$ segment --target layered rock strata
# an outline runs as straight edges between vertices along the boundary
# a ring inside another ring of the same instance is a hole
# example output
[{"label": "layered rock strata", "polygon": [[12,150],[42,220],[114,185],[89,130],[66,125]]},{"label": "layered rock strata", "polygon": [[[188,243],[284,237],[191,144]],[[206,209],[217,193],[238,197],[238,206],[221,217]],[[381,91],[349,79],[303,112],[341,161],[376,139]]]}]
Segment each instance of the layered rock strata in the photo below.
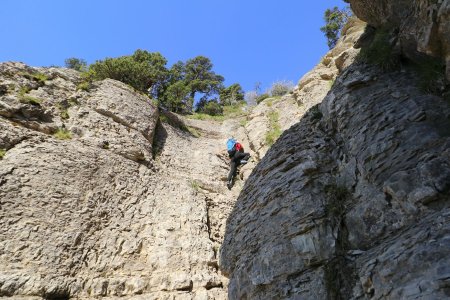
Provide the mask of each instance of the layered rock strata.
[{"label": "layered rock strata", "polygon": [[352,9],[358,17],[376,28],[392,28],[398,31],[398,39],[399,47],[403,53],[411,59],[415,59],[420,52],[429,55],[440,58],[445,61],[446,67],[446,74],[447,80],[450,80],[450,0],[438,0],[434,1],[430,0],[381,0],[377,1],[365,0],[349,0]]},{"label": "layered rock strata", "polygon": [[[263,158],[247,181],[230,216],[221,255],[220,267],[230,278],[229,299],[442,299],[450,297],[450,257],[450,227],[448,223],[450,215],[450,106],[446,99],[421,91],[418,75],[405,68],[388,72],[376,66],[353,62],[337,77],[332,88],[317,108],[310,109],[300,122],[286,131]],[[384,1],[361,2],[361,11],[381,19],[389,5],[381,5]],[[402,16],[396,15],[396,22],[403,22]],[[430,3],[425,8],[433,8],[435,4]],[[400,6],[410,1],[396,2]],[[448,45],[443,37],[440,43]],[[391,11],[402,12],[397,8]]]},{"label": "layered rock strata", "polygon": [[0,163],[0,296],[25,297],[52,299],[115,297],[141,299],[226,299],[227,279],[218,273],[217,252],[223,238],[226,218],[239,189],[228,191],[221,179],[228,170],[227,162],[221,154],[225,139],[218,124],[193,124],[202,134],[198,137],[158,120],[158,111],[148,98],[117,81],[106,80],[88,85],[82,83],[79,73],[71,70],[52,68],[32,68],[19,63],[5,63],[0,65],[0,145],[2,152]]}]

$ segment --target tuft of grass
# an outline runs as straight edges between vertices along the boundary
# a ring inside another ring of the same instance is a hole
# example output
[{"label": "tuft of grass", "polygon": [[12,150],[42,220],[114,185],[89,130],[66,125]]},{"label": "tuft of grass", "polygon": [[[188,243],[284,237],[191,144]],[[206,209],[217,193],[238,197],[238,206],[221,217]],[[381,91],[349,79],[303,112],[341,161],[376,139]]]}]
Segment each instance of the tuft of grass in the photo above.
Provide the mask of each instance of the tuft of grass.
[{"label": "tuft of grass", "polygon": [[389,71],[397,69],[400,65],[400,55],[394,51],[394,47],[389,29],[385,28],[379,28],[375,33],[374,37],[370,45],[366,47],[362,47],[357,59],[366,63],[378,66],[385,71]]},{"label": "tuft of grass", "polygon": [[0,148],[0,160],[2,160],[6,153],[6,149],[4,149]]},{"label": "tuft of grass", "polygon": [[71,132],[64,128],[60,128],[54,133],[54,137],[60,140],[68,140],[72,138]]},{"label": "tuft of grass", "polygon": [[42,73],[37,72],[33,73],[23,72],[21,72],[18,74],[30,80],[33,80],[39,83],[40,86],[45,85],[45,82],[49,79],[48,76]]},{"label": "tuft of grass", "polygon": [[68,112],[68,108],[72,106],[73,105],[73,101],[72,103],[69,99],[69,101],[63,101],[56,104],[56,106],[60,111],[60,115],[61,119],[65,120],[70,118],[70,116]]},{"label": "tuft of grass", "polygon": [[102,143],[101,148],[106,150],[110,149],[110,146],[109,141],[102,141]]},{"label": "tuft of grass", "polygon": [[43,100],[26,94],[32,89],[28,88],[30,87],[24,86],[20,88],[19,93],[19,100],[21,103],[34,105],[36,106],[40,106],[43,101]]},{"label": "tuft of grass", "polygon": [[86,81],[84,81],[77,85],[77,90],[89,91],[91,87],[91,83]]},{"label": "tuft of grass", "polygon": [[240,120],[240,126],[245,127],[247,125],[248,121],[248,119],[246,118],[242,118],[244,119]]},{"label": "tuft of grass", "polygon": [[81,81],[77,86],[77,90],[89,91],[92,87],[92,85],[96,78],[96,74],[94,71],[90,70],[89,70],[81,73]]},{"label": "tuft of grass", "polygon": [[66,120],[70,118],[69,114],[67,109],[64,109],[60,111],[60,115],[61,119],[62,119]]},{"label": "tuft of grass", "polygon": [[197,138],[198,138],[202,135],[194,128],[189,126],[187,126],[187,129],[189,133],[193,136]]},{"label": "tuft of grass", "polygon": [[191,180],[190,183],[191,188],[196,191],[198,192],[200,188],[200,186],[198,182],[194,180]]},{"label": "tuft of grass", "polygon": [[29,92],[30,90],[31,92],[31,88],[27,86],[22,86],[21,88],[20,86],[19,92],[19,96],[23,96]]},{"label": "tuft of grass", "polygon": [[48,79],[48,76],[42,73],[34,73],[31,75],[33,79],[39,83],[41,85],[45,85],[45,83]]},{"label": "tuft of grass", "polygon": [[279,115],[277,111],[270,111],[268,115],[269,120],[269,124],[270,130],[266,133],[265,140],[265,141],[268,146],[272,146],[282,133],[281,126],[280,128],[279,121]]},{"label": "tuft of grass", "polygon": [[22,95],[24,96],[20,96],[19,100],[21,103],[34,105],[35,106],[40,106],[43,101],[43,100],[38,98],[27,95]]},{"label": "tuft of grass", "polygon": [[79,101],[78,103],[77,99],[73,98],[71,98],[68,100],[69,106],[72,106],[79,105]]}]

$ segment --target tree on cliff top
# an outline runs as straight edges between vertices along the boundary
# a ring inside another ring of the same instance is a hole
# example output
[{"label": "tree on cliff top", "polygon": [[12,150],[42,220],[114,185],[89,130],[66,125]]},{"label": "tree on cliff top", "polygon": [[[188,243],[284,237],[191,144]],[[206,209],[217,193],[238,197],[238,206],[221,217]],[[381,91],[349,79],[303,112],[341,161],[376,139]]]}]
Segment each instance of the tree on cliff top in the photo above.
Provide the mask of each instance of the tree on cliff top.
[{"label": "tree on cliff top", "polygon": [[186,113],[191,113],[193,110],[194,99],[200,99],[204,105],[208,104],[208,111],[216,113],[221,110],[215,106],[217,102],[214,97],[218,95],[222,92],[222,96],[226,95],[238,101],[243,99],[243,93],[240,84],[235,84],[227,88],[223,85],[224,77],[213,72],[213,64],[209,58],[202,56],[195,57],[184,62],[180,61],[176,63],[169,69],[166,68],[167,60],[158,52],[153,53],[143,50],[137,50],[133,55],[114,58],[107,58],[103,60],[99,60],[89,66],[89,78],[96,80],[101,80],[107,78],[118,80],[127,84],[157,100],[160,106],[175,112]]},{"label": "tree on cliff top", "polygon": [[351,15],[351,11],[348,9],[344,9],[340,10],[337,6],[332,9],[327,9],[324,14],[325,26],[321,27],[320,29],[325,35],[327,39],[327,43],[329,48],[330,49],[334,48],[340,36],[340,33],[343,27]]},{"label": "tree on cliff top", "polygon": [[107,58],[104,60],[97,61],[89,67],[90,71],[93,72],[95,79],[101,80],[107,78],[114,79],[125,83],[144,93],[149,93],[152,97],[157,98],[160,96],[164,88],[164,83],[168,75],[168,71],[165,66],[168,61],[158,52],[153,53],[143,50],[137,50],[132,56],[124,56],[116,58]]},{"label": "tree on cliff top", "polygon": [[70,69],[73,69],[79,71],[85,71],[87,68],[87,64],[86,60],[73,57],[65,59],[65,66]]}]

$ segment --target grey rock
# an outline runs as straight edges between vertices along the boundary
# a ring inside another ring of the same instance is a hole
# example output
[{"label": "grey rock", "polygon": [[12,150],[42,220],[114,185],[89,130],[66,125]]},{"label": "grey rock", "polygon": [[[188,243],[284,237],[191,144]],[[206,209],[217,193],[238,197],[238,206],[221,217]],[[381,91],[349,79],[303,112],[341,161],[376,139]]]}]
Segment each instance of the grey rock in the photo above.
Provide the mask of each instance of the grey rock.
[{"label": "grey rock", "polygon": [[418,52],[441,58],[446,65],[446,74],[447,80],[450,80],[450,0],[435,1],[417,0],[412,1],[404,0],[380,0],[376,1],[366,0],[350,0],[351,8],[358,17],[364,21],[375,27],[385,27],[399,29],[398,35],[401,48],[404,54],[414,60]]},{"label": "grey rock", "polygon": [[312,109],[298,123],[289,128],[267,152],[248,179],[229,218],[220,259],[220,267],[230,279],[229,299],[361,299],[365,298],[384,299],[448,299],[449,234],[448,229],[450,178],[450,136],[449,103],[439,97],[421,92],[417,87],[415,74],[407,72],[384,72],[376,67],[355,63],[342,72],[319,107],[321,117]]},{"label": "grey rock", "polygon": [[[77,86],[81,80],[79,73],[72,70],[52,68],[34,68],[18,63],[0,63],[0,83],[9,87],[0,97],[0,148],[7,151],[0,164],[0,296],[11,296],[18,299],[65,298],[70,297],[82,299],[122,297],[128,299],[226,299],[228,280],[218,272],[217,254],[225,229],[225,222],[239,187],[229,192],[220,181],[220,176],[227,173],[228,164],[217,155],[223,149],[226,138],[219,126],[210,123],[197,125],[209,128],[199,139],[164,122],[157,125],[158,111],[147,97],[143,96],[124,84],[111,80],[96,82],[89,91],[78,91]],[[27,94],[43,101],[35,106],[20,101],[21,87],[29,87]],[[71,139],[59,140],[53,134],[62,127],[71,132]],[[45,74],[47,80],[38,84],[33,76],[37,73]],[[202,144],[204,150],[193,153],[192,146]],[[153,145],[159,146],[157,156]]]}]

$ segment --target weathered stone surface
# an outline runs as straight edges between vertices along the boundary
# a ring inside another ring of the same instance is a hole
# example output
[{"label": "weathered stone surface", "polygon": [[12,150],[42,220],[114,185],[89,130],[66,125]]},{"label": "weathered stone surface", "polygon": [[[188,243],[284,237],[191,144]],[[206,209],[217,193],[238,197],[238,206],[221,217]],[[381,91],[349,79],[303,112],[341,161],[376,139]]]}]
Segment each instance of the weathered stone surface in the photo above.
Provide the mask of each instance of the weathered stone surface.
[{"label": "weathered stone surface", "polygon": [[448,297],[448,225],[450,190],[450,105],[438,97],[421,93],[415,85],[417,78],[405,72],[382,73],[378,68],[354,64],[342,73],[320,107],[323,116],[310,111],[300,122],[287,130],[256,167],[246,183],[227,224],[227,230],[221,254],[221,268],[230,276],[229,295],[231,299],[321,299],[325,297],[351,299],[366,297],[397,299],[402,298],[425,297],[437,299]]},{"label": "weathered stone surface", "polygon": [[[148,99],[120,82],[106,80],[94,84],[89,91],[76,90],[80,79],[77,71],[51,68],[32,68],[19,63],[0,63],[0,85],[8,87],[0,97],[0,148],[7,151],[0,164],[0,296],[28,299],[76,297],[80,299],[97,297],[113,298],[119,296],[130,299],[226,299],[227,279],[218,272],[217,253],[224,235],[226,219],[239,190],[240,182],[233,191],[228,191],[222,178],[228,171],[227,161],[222,154],[226,139],[219,124],[195,124],[203,134],[198,138],[164,123],[157,124],[158,112]],[[63,127],[71,133],[71,139],[59,140],[52,134]],[[33,104],[23,100],[24,94],[41,100]],[[35,77],[38,73],[46,75],[45,81]],[[194,145],[202,145],[197,151]]]},{"label": "weathered stone surface", "polygon": [[376,27],[388,27],[398,29],[400,48],[407,57],[413,58],[417,56],[417,52],[425,53],[429,55],[443,59],[446,63],[446,77],[450,82],[450,0],[444,0],[435,1],[425,0],[380,0],[376,1],[368,0],[349,0],[352,9],[359,18]]}]

